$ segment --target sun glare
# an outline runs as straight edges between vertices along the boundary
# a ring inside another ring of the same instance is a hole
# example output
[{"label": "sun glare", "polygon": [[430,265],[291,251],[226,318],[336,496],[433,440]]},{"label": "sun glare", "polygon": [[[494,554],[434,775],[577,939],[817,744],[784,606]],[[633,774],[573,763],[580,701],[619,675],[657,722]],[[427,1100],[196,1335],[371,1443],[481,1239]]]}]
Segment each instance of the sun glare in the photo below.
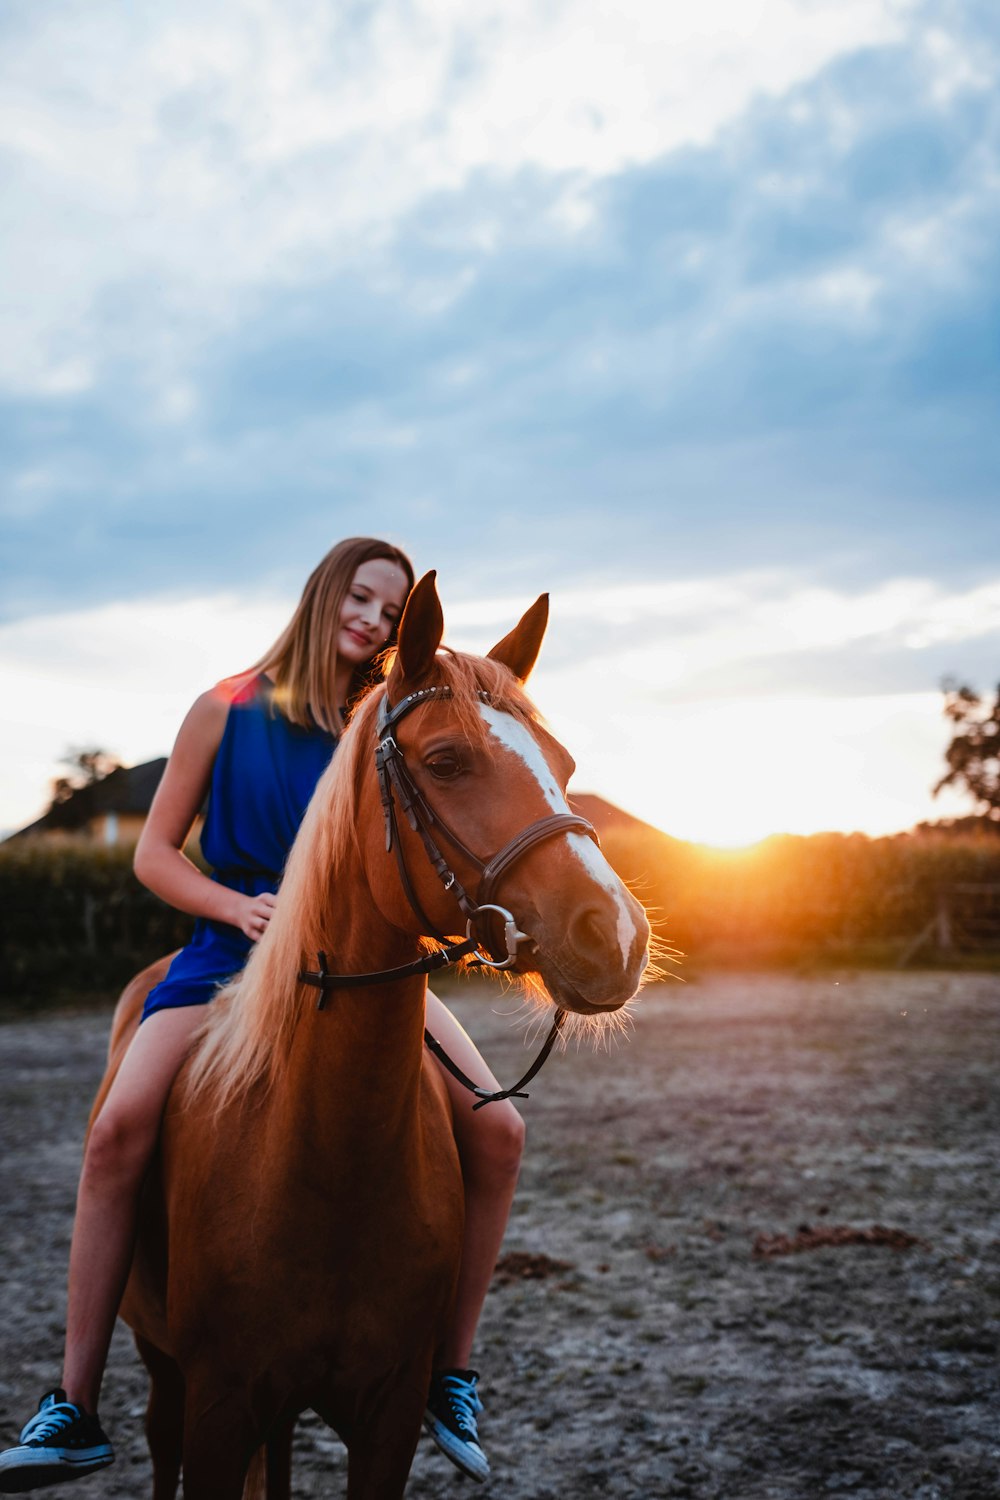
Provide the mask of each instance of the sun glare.
[{"label": "sun glare", "polygon": [[799,698],[726,699],[648,708],[640,720],[616,714],[601,741],[583,744],[585,725],[567,727],[566,738],[576,751],[579,767],[575,787],[595,790],[673,837],[723,848],[741,848],[777,833],[807,834],[836,830],[881,835],[911,826],[918,821],[968,811],[954,799],[930,800],[930,786],[941,765],[946,734],[938,694],[916,694],[853,699]]}]

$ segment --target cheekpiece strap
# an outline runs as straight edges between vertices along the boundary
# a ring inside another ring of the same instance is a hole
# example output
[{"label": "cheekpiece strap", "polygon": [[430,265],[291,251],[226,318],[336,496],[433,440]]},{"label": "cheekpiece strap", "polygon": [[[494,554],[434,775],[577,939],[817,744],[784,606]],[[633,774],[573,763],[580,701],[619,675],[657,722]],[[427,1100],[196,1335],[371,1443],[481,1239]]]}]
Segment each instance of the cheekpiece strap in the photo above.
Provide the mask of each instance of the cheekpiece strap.
[{"label": "cheekpiece strap", "polygon": [[[445,946],[411,963],[392,969],[360,974],[336,974],[328,972],[326,953],[319,952],[317,971],[301,970],[297,979],[320,990],[317,1009],[323,1009],[329,991],[392,982],[432,972],[467,957],[495,968],[508,968],[516,956],[517,942],[526,939],[509,917],[508,960],[491,962],[471,934],[478,913],[488,910],[510,916],[488,898],[501,874],[535,844],[562,832],[579,831],[599,842],[596,832],[588,821],[574,814],[554,814],[526,828],[484,865],[435,814],[411,777],[392,731],[409,712],[427,701],[452,698],[452,689],[443,683],[414,691],[390,708],[387,695],[382,697],[377,718],[376,768],[385,823],[386,851],[394,851],[404,891],[418,919]],[[449,944],[442,934],[436,932],[419,905],[404,861],[396,817],[396,796],[411,827],[418,832],[433,868],[469,920],[469,936],[465,942]],[[549,1056],[567,1013],[559,1007],[548,1035],[535,1061],[513,1087],[492,1091],[476,1086],[425,1028],[425,1045],[461,1085],[478,1097],[473,1110],[507,1099],[528,1097],[524,1091]],[[434,825],[482,874],[475,904],[470,899],[433,840],[430,830]],[[493,701],[488,693],[479,689],[478,696],[485,704]]]}]

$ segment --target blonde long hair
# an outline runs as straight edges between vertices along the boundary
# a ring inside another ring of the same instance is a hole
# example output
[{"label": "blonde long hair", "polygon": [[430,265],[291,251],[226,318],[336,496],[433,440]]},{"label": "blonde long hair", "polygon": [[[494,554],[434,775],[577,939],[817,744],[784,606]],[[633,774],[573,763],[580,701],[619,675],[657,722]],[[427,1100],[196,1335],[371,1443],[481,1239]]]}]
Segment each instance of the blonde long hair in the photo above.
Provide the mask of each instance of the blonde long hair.
[{"label": "blonde long hair", "polygon": [[[358,568],[365,562],[384,559],[400,566],[408,579],[408,592],[414,585],[414,571],[409,559],[400,549],[380,539],[357,537],[338,542],[312,571],[291,620],[276,642],[249,670],[266,672],[275,684],[274,702],[286,719],[308,729],[315,723],[336,734],[342,729],[337,704],[333,700],[338,660],[336,649],[342,608]],[[349,706],[374,680],[371,662],[354,670],[348,698]],[[384,649],[393,646],[396,631],[394,626]]]},{"label": "blonde long hair", "polygon": [[[317,951],[329,946],[332,902],[365,899],[345,878],[348,855],[358,847],[357,804],[361,779],[374,762],[375,720],[383,693],[375,689],[361,702],[330,764],[319,781],[286,865],[276,911],[241,975],[229,984],[210,1007],[201,1043],[192,1062],[189,1083],[194,1092],[212,1092],[217,1112],[260,1082],[272,1086],[285,1068],[301,1009],[316,998],[296,978],[301,968],[312,966]],[[487,692],[493,704],[526,724],[537,720],[537,712],[509,670],[499,663],[447,650],[437,657],[431,680],[446,683],[452,690],[451,706],[459,731],[474,743],[484,743],[488,732],[480,713],[479,691]]]}]

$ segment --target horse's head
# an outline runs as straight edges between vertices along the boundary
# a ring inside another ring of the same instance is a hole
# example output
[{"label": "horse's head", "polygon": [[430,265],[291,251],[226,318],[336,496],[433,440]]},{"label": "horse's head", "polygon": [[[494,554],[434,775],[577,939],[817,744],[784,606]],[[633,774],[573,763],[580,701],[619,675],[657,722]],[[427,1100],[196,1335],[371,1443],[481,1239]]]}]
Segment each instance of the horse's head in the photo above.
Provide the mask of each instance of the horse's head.
[{"label": "horse's head", "polygon": [[[637,991],[646,964],[649,929],[643,910],[610,867],[583,820],[573,816],[564,796],[574,761],[541,723],[521,687],[536,659],[547,620],[547,599],[543,595],[485,659],[439,650],[444,623],[432,573],[412,591],[399,628],[397,657],[389,675],[382,717],[382,808],[377,812],[371,790],[364,858],[373,893],[385,916],[403,930],[428,935],[428,924],[449,936],[464,931],[471,915],[474,936],[489,941],[494,957],[505,952],[501,932],[505,926],[513,971],[540,976],[554,1002],[581,1015],[595,1015],[617,1009]],[[398,866],[385,855],[388,842],[397,845]]]}]

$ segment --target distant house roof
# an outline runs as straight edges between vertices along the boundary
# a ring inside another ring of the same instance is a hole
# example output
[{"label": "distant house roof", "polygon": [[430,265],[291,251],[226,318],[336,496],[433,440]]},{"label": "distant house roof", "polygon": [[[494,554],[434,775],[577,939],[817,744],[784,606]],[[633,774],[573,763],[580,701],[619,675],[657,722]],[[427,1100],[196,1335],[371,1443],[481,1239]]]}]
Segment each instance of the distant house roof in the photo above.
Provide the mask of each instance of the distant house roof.
[{"label": "distant house roof", "polygon": [[148,812],[154,795],[161,779],[167,762],[166,757],[160,757],[152,761],[131,767],[121,767],[93,786],[95,810],[100,812],[141,813]]},{"label": "distant house roof", "polygon": [[654,835],[665,839],[671,837],[661,831],[596,794],[571,792],[568,797],[570,808],[592,823],[599,836],[611,831],[626,830]]},{"label": "distant house roof", "polygon": [[120,767],[101,780],[76,790],[63,802],[53,807],[41,818],[11,835],[12,839],[38,834],[82,827],[93,818],[109,814],[147,814],[166,765],[166,756],[132,767]]}]

